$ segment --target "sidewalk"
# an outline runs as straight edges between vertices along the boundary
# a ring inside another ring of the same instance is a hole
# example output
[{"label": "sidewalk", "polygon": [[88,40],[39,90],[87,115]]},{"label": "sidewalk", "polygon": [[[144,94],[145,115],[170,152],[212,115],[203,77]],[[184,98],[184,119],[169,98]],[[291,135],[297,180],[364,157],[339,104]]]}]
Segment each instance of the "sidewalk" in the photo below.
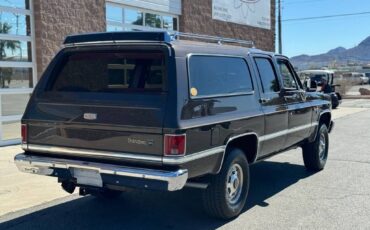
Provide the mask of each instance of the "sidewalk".
[{"label": "sidewalk", "polygon": [[14,163],[13,159],[16,154],[22,152],[21,148],[18,144],[17,146],[0,147],[0,216],[10,212],[13,212],[28,208],[48,202],[68,195],[69,194],[63,191],[58,183],[56,178],[28,174],[19,172]]}]

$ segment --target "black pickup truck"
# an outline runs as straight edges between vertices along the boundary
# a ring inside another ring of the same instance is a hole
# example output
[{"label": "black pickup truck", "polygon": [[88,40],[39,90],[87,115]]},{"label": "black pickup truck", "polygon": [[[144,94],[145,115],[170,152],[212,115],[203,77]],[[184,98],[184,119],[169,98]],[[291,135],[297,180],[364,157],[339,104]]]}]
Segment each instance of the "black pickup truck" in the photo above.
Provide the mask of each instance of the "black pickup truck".
[{"label": "black pickup truck", "polygon": [[[202,189],[205,210],[211,215],[226,219],[238,216],[246,201],[250,182],[249,165],[289,149],[302,147],[304,163],[308,170],[318,171],[324,168],[328,155],[329,133],[332,127],[330,98],[324,94],[304,91],[301,83],[287,57],[251,48],[223,44],[222,39],[217,43],[193,41],[197,38],[207,39],[206,36],[195,36],[189,40],[179,38],[193,37],[185,34],[170,35],[164,32],[118,32],[75,35],[67,37],[64,48],[58,53],[44,73],[33,93],[22,119],[22,147],[25,151],[15,157],[16,166],[23,172],[57,177],[63,188],[68,192],[73,192],[76,186],[80,188],[80,195],[90,194],[102,197],[116,197],[126,188],[155,189],[170,191],[180,190],[186,186]],[[228,39],[225,41],[238,43],[237,40]]]}]

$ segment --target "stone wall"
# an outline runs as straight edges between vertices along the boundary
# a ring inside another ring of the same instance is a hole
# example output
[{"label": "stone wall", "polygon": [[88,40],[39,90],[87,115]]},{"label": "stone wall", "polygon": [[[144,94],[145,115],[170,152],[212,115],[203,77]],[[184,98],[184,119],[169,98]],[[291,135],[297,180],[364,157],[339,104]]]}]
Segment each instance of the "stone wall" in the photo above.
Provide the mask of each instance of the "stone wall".
[{"label": "stone wall", "polygon": [[34,8],[35,28],[36,52],[36,58],[38,74],[38,78],[40,76],[56,53],[62,46],[65,36],[70,34],[90,32],[106,31],[105,8],[105,0],[33,0]]},{"label": "stone wall", "polygon": [[270,30],[247,26],[234,23],[230,23],[212,19],[212,0],[182,0],[182,14],[179,19],[180,23],[180,31],[183,32],[203,34],[212,35],[245,40],[251,40],[255,42],[256,48],[262,49],[268,51],[275,51],[275,0],[271,0],[271,28]]}]

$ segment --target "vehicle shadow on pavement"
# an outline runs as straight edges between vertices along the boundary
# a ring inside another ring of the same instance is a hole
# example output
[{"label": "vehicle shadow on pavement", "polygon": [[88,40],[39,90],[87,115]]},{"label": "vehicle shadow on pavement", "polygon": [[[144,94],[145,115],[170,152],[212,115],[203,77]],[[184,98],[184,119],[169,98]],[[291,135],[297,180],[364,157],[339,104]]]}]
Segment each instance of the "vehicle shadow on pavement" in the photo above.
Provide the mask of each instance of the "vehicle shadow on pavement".
[{"label": "vehicle shadow on pavement", "polygon": [[[200,196],[200,192],[197,190],[186,189],[182,191],[170,193],[150,191],[131,191],[126,193],[119,199],[108,201],[104,201],[88,196],[51,207],[16,218],[0,225],[0,229],[111,229],[214,229],[230,222],[212,219],[203,212]],[[302,179],[313,174],[307,172],[303,166],[294,164],[266,161],[251,166],[251,187],[247,203],[245,208],[245,212],[257,205],[263,207],[268,206],[266,200]]]}]

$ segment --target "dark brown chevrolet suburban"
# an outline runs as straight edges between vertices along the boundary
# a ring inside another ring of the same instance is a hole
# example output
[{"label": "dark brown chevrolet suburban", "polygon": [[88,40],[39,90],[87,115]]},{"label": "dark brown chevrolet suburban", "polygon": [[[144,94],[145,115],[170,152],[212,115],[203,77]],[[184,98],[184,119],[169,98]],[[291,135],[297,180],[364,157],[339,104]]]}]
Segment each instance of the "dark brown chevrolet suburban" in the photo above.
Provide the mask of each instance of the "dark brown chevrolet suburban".
[{"label": "dark brown chevrolet suburban", "polygon": [[[165,32],[116,32],[75,35],[66,38],[64,48],[58,53],[44,73],[33,93],[22,119],[22,145],[24,152],[15,157],[16,166],[23,172],[57,177],[64,190],[71,192],[79,186],[81,195],[90,194],[101,197],[117,197],[125,188],[156,189],[170,191],[180,190],[186,186],[202,189],[205,210],[211,215],[226,219],[238,216],[246,202],[250,182],[249,165],[289,149],[299,147],[303,149],[304,163],[308,170],[318,171],[324,168],[328,156],[329,138],[328,134],[333,127],[330,98],[324,94],[313,92],[306,92],[287,57],[251,48],[242,47],[243,41],[187,34],[170,35]],[[224,43],[239,43],[237,47]],[[198,42],[193,39],[209,40],[206,42]]]}]

